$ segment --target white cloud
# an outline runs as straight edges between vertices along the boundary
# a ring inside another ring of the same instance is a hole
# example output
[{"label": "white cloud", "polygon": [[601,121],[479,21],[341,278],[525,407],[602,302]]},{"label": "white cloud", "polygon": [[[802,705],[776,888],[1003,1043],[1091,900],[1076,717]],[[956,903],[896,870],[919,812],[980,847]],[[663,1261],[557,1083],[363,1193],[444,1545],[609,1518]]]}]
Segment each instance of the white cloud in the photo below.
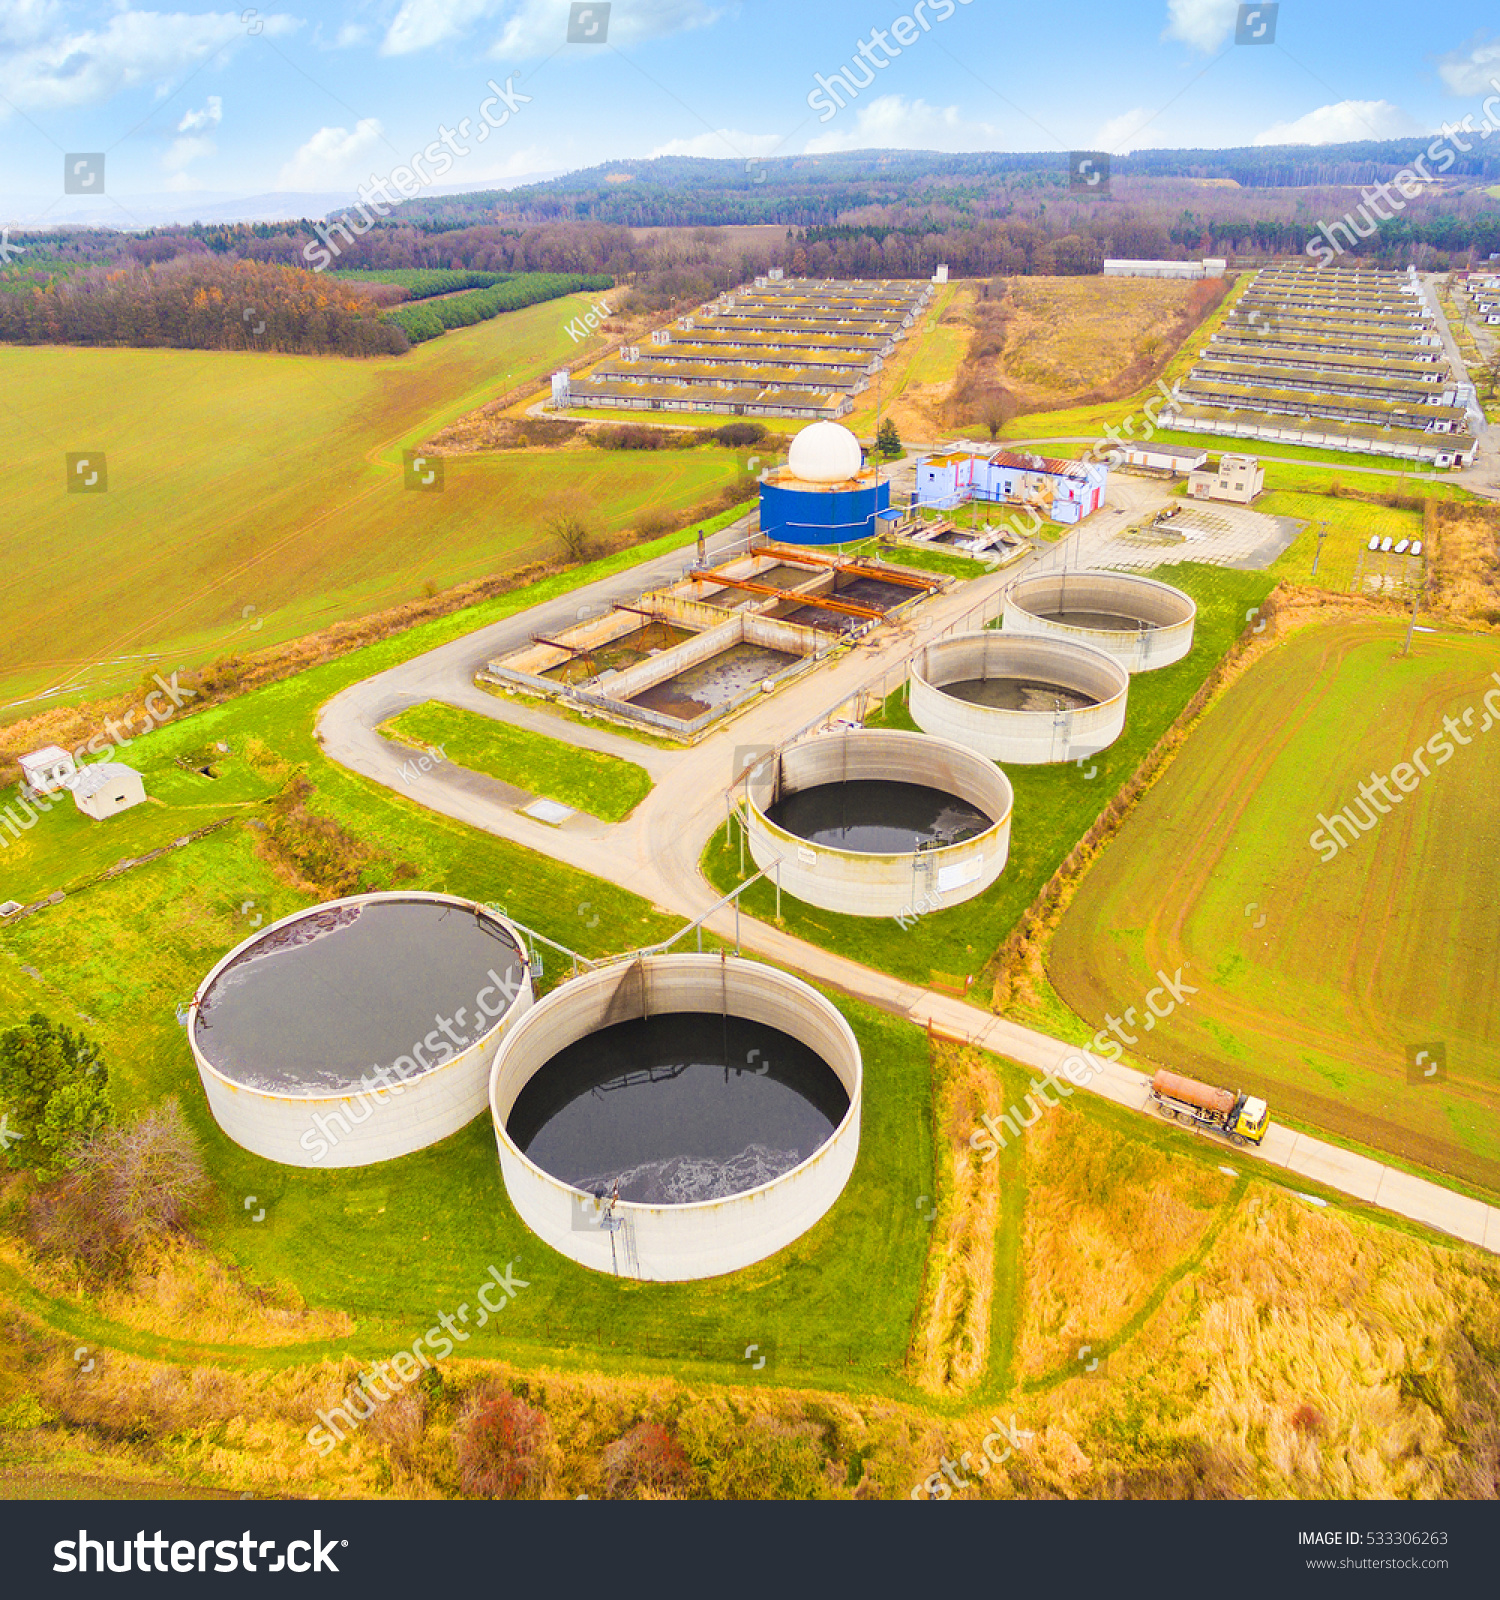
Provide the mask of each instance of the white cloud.
[{"label": "white cloud", "polygon": [[[559,0],[403,0],[381,43],[381,54],[392,56],[407,55],[467,36],[483,21],[509,13],[488,54],[513,61],[548,56],[565,46],[569,11]],[[608,18],[607,43],[624,46],[710,24],[719,13],[703,0],[632,0],[629,5],[616,5]],[[580,44],[573,48],[585,52],[592,47]]]},{"label": "white cloud", "polygon": [[187,110],[177,126],[178,138],[173,141],[164,158],[163,164],[169,170],[182,176],[193,161],[216,154],[217,146],[210,132],[222,122],[222,98],[211,94],[201,110]]},{"label": "white cloud", "polygon": [[[608,44],[626,46],[709,25],[721,14],[703,0],[630,0],[629,5],[615,5],[608,19]],[[521,0],[514,14],[509,18],[491,53],[495,57],[520,59],[548,55],[566,42],[566,11],[553,0]],[[579,55],[597,47],[579,43],[572,47]]]},{"label": "white cloud", "polygon": [[1425,130],[1401,108],[1385,100],[1369,101],[1347,100],[1319,108],[1293,121],[1278,123],[1254,137],[1252,145],[1312,144],[1317,145],[1411,137],[1423,134]]},{"label": "white cloud", "polygon": [[362,25],[350,23],[343,26],[339,31],[335,40],[335,48],[351,48],[366,42],[369,36],[369,30]]},{"label": "white cloud", "polygon": [[[75,32],[56,26],[58,19],[48,0],[23,0],[7,10],[4,37],[22,47],[0,54],[0,94],[17,106],[51,109],[98,104],[127,89],[146,84],[163,93],[173,81],[221,49],[232,48],[251,38],[238,13],[164,13],[118,10],[102,28]],[[280,14],[257,19],[265,36],[283,35],[301,26],[295,18]],[[29,33],[44,20],[49,24],[42,33]]]},{"label": "white cloud", "polygon": [[1238,0],[1167,0],[1168,24],[1161,38],[1179,40],[1205,53],[1213,53],[1225,44],[1234,30],[1238,13]]},{"label": "white cloud", "polygon": [[308,140],[282,168],[277,180],[277,187],[296,190],[319,190],[349,187],[371,176],[364,158],[367,152],[383,139],[383,127],[377,119],[367,118],[359,121],[352,132],[342,127],[323,127]]},{"label": "white cloud", "polygon": [[1490,92],[1496,88],[1495,79],[1500,78],[1500,39],[1487,41],[1477,36],[1471,44],[1438,59],[1438,72],[1446,87],[1454,94],[1470,95]]},{"label": "white cloud", "polygon": [[1099,129],[1094,138],[1093,148],[1123,155],[1139,149],[1170,147],[1172,142],[1163,134],[1148,125],[1155,113],[1149,109],[1137,107],[1105,122]]},{"label": "white cloud", "polygon": [[720,129],[684,139],[674,139],[651,150],[647,159],[665,156],[685,156],[729,159],[737,157],[766,156],[775,152],[784,144],[784,136],[775,134],[751,134],[729,129]]},{"label": "white cloud", "polygon": [[208,95],[203,109],[199,111],[189,110],[183,116],[177,127],[179,133],[199,132],[218,125],[222,120],[222,97],[215,95]]},{"label": "white cloud", "polygon": [[413,53],[464,35],[477,22],[499,10],[503,0],[404,0],[381,45],[381,54],[392,56]]},{"label": "white cloud", "polygon": [[56,26],[59,19],[59,6],[56,0],[9,0],[0,13],[0,42],[18,45],[25,44],[42,37]]},{"label": "white cloud", "polygon": [[904,95],[892,94],[849,107],[855,114],[852,126],[834,128],[809,140],[805,148],[807,154],[869,148],[907,148],[955,151],[996,148],[996,131],[986,124],[964,122],[956,106],[934,107],[919,98],[908,100]]}]

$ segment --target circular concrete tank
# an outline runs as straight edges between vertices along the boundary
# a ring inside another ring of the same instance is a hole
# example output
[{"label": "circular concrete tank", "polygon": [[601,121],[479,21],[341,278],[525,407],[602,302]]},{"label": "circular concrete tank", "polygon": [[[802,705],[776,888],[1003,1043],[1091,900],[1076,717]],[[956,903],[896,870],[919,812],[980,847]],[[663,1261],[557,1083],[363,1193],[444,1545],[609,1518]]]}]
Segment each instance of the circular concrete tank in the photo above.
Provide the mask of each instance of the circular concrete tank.
[{"label": "circular concrete tank", "polygon": [[862,729],[804,739],[767,758],[747,775],[745,821],[751,854],[757,866],[770,871],[785,892],[822,909],[862,916],[900,916],[945,908],[981,894],[999,875],[1007,859],[1013,799],[1010,781],[990,762],[948,740],[900,731]]},{"label": "circular concrete tank", "polygon": [[1117,660],[1099,650],[1063,639],[982,630],[960,634],[929,644],[914,657],[910,667],[909,713],[922,730],[962,745],[993,761],[1026,764],[1070,761],[1095,754],[1118,739],[1125,721],[1130,674]]},{"label": "circular concrete tank", "polygon": [[1133,574],[1102,571],[1057,571],[1019,578],[1006,591],[1003,614],[1004,631],[1061,638],[1103,650],[1132,672],[1161,668],[1182,658],[1191,648],[1196,611],[1195,602],[1183,592],[1162,582]]},{"label": "circular concrete tank", "polygon": [[612,965],[566,983],[530,1010],[507,1035],[495,1059],[489,1089],[500,1164],[509,1197],[527,1227],[559,1252],[592,1269],[649,1280],[680,1281],[731,1272],[769,1256],[799,1237],[830,1209],[848,1180],[858,1152],[863,1068],[858,1044],[842,1013],[809,986],[773,968],[734,956],[667,954]]},{"label": "circular concrete tank", "polygon": [[237,1144],[269,1159],[296,1166],[359,1166],[404,1155],[454,1134],[485,1108],[490,1066],[503,1034],[534,1001],[528,961],[520,934],[511,924],[476,902],[438,894],[382,893],[348,897],[295,913],[258,931],[228,953],[210,972],[188,1012],[188,1038],[215,1121]]}]

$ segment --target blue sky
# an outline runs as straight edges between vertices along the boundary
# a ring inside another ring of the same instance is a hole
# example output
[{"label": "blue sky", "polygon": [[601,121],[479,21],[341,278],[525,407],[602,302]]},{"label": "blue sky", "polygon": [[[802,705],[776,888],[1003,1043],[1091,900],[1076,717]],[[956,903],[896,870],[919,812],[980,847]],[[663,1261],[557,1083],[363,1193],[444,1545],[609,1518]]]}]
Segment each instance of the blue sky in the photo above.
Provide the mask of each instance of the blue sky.
[{"label": "blue sky", "polygon": [[[1063,0],[1052,5],[972,0],[804,0],[797,4],[669,0],[614,0],[604,43],[568,43],[569,0],[262,0],[257,9],[156,11],[64,0],[0,0],[0,146],[5,197],[60,195],[64,152],[107,151],[106,195],[66,203],[98,206],[101,217],[133,195],[227,196],[278,190],[340,194],[407,161],[450,129],[467,155],[453,154],[439,187],[482,187],[629,156],[680,153],[745,158],[835,148],[1056,150],[1334,140],[1425,132],[1479,110],[1500,76],[1500,18],[1465,0],[1438,7],[1282,0],[1271,45],[1236,45],[1236,0]],[[807,103],[818,82],[862,60],[851,77],[873,80],[827,117]],[[514,110],[480,139],[457,134],[462,118],[478,129],[490,79],[509,87]]]}]

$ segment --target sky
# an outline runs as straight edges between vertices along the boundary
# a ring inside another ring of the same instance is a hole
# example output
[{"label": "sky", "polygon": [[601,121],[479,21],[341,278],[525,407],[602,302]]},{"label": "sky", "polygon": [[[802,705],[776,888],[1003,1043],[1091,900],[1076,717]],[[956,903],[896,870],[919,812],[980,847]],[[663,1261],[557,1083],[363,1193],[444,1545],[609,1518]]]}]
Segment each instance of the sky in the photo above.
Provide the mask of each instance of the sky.
[{"label": "sky", "polygon": [[[419,156],[429,192],[497,186],[628,157],[682,154],[741,159],[862,148],[1047,151],[1345,141],[1436,132],[1500,93],[1500,21],[1492,6],[1456,0],[1435,10],[1383,0],[1294,0],[1245,6],[1226,0],[798,0],[616,0],[610,5],[551,0],[267,0],[250,9],[162,11],[74,0],[0,0],[0,213],[18,221],[97,219],[127,228],[165,206],[231,215],[234,199],[279,192],[341,199]],[[68,157],[101,155],[75,178],[66,190]]]}]

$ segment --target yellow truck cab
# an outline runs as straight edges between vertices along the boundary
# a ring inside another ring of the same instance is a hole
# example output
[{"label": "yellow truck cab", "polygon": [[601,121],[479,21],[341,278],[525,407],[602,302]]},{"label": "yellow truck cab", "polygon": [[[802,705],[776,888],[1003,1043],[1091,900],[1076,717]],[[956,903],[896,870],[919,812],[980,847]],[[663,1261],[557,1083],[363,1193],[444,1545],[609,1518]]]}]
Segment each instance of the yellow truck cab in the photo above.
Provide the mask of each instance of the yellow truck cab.
[{"label": "yellow truck cab", "polygon": [[1261,1144],[1267,1130],[1269,1118],[1267,1101],[1258,1098],[1239,1095],[1227,1128],[1229,1136],[1256,1145]]}]

